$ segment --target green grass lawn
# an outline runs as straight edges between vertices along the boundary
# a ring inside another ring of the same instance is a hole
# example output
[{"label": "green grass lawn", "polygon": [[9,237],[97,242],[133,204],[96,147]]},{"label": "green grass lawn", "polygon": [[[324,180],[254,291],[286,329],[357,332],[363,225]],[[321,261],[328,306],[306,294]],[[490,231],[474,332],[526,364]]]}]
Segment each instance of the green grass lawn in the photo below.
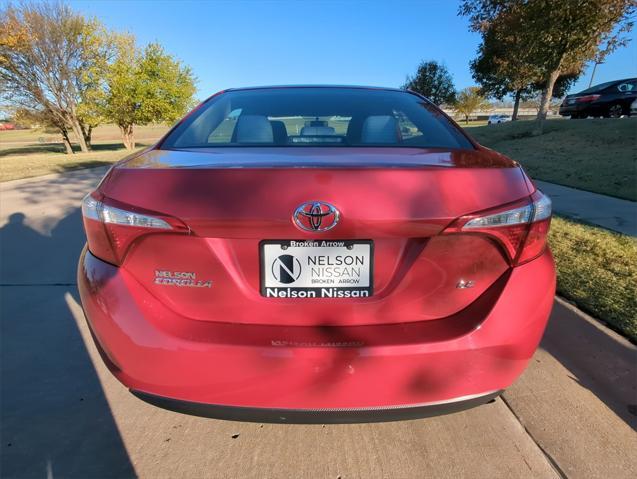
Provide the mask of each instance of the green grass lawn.
[{"label": "green grass lawn", "polygon": [[[92,137],[92,145],[93,151],[81,154],[75,145],[76,154],[66,155],[58,134],[43,129],[0,131],[0,181],[5,181],[67,171],[74,169],[106,165],[117,161],[132,153],[123,147],[118,128],[114,125],[101,125],[94,130]],[[150,125],[135,128],[138,149],[151,144],[159,138],[167,131],[168,127],[163,125]]]},{"label": "green grass lawn", "polygon": [[550,120],[545,123],[545,133],[540,136],[533,136],[534,121],[522,121],[479,127],[472,127],[467,130],[481,144],[504,154],[521,163],[531,177],[581,189],[637,201],[637,118],[618,119]]},{"label": "green grass lawn", "polygon": [[558,275],[558,293],[574,303],[581,309],[602,320],[614,329],[637,343],[637,239],[626,235],[611,232],[607,230],[579,223],[558,217],[553,218],[549,240],[556,263]]},{"label": "green grass lawn", "polygon": [[[41,128],[33,128],[35,129],[18,130],[0,131],[0,151],[11,148],[22,146],[27,143],[35,145],[39,145],[61,141],[60,135],[53,130]],[[98,126],[92,133],[92,141],[99,142],[109,140],[121,140],[120,132],[117,125],[107,124]],[[165,125],[148,125],[144,126],[135,126],[135,137],[140,140],[149,139],[155,139],[161,137],[169,128]]]},{"label": "green grass lawn", "polygon": [[[34,153],[19,155],[0,156],[0,182],[32,177],[54,173],[58,173],[81,168],[87,168],[107,165],[116,162],[132,153],[119,144],[108,144],[102,145],[94,145],[95,150],[87,153],[78,153],[71,155],[59,152]],[[143,144],[138,144],[136,151],[143,147]],[[108,149],[99,147],[113,147]]]}]

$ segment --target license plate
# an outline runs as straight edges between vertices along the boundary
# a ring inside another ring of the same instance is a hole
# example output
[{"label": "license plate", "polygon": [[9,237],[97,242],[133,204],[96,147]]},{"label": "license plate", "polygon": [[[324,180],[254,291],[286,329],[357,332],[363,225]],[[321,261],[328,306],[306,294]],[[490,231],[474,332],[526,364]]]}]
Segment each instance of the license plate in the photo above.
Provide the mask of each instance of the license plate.
[{"label": "license plate", "polygon": [[357,298],[370,297],[373,293],[373,242],[368,240],[299,240],[271,241],[261,241],[260,259],[261,263],[261,295],[270,298]]}]

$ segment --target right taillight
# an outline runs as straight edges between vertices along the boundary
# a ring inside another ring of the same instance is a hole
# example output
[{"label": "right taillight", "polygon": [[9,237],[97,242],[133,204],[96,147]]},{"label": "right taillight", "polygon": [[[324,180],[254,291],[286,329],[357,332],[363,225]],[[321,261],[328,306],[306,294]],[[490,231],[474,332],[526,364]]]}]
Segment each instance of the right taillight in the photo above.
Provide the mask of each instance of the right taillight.
[{"label": "right taillight", "polygon": [[128,250],[135,240],[141,236],[152,233],[166,232],[181,233],[188,232],[188,228],[182,223],[174,218],[162,217],[137,210],[124,209],[97,199],[92,193],[83,198],[82,211],[89,251],[95,256],[107,262],[117,265],[121,264]]},{"label": "right taillight", "polygon": [[598,94],[594,94],[592,95],[588,95],[576,98],[576,102],[579,103],[586,103],[595,101],[601,96]]},{"label": "right taillight", "polygon": [[444,233],[485,234],[499,243],[506,253],[512,265],[516,266],[536,258],[544,251],[549,230],[551,217],[551,199],[537,190],[529,199],[501,208],[461,217],[445,229]]}]

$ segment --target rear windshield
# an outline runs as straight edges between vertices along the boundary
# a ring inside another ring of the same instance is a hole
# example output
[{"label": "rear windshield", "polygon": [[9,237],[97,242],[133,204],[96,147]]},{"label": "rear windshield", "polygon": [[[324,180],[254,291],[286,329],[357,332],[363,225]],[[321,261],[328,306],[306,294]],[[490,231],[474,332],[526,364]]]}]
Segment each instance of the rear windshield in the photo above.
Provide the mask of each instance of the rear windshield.
[{"label": "rear windshield", "polygon": [[162,144],[162,149],[181,149],[223,147],[265,146],[288,147],[348,147],[377,146],[431,148],[456,148],[473,149],[472,144],[437,108],[414,94],[399,91],[349,88],[325,88],[297,87],[229,91],[212,98],[170,133]]},{"label": "rear windshield", "polygon": [[603,90],[613,85],[619,83],[616,81],[610,81],[612,82],[608,82],[597,85],[582,91],[577,94],[586,94],[598,92]]}]

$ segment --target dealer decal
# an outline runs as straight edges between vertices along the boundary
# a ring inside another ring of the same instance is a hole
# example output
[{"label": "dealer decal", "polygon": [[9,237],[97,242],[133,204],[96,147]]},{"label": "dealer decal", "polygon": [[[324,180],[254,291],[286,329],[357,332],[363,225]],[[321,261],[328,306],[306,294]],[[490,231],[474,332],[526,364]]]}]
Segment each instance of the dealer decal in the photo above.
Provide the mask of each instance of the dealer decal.
[{"label": "dealer decal", "polygon": [[155,278],[154,283],[158,285],[167,286],[202,288],[211,288],[212,284],[212,280],[199,280],[194,272],[181,272],[177,271],[155,270]]}]

